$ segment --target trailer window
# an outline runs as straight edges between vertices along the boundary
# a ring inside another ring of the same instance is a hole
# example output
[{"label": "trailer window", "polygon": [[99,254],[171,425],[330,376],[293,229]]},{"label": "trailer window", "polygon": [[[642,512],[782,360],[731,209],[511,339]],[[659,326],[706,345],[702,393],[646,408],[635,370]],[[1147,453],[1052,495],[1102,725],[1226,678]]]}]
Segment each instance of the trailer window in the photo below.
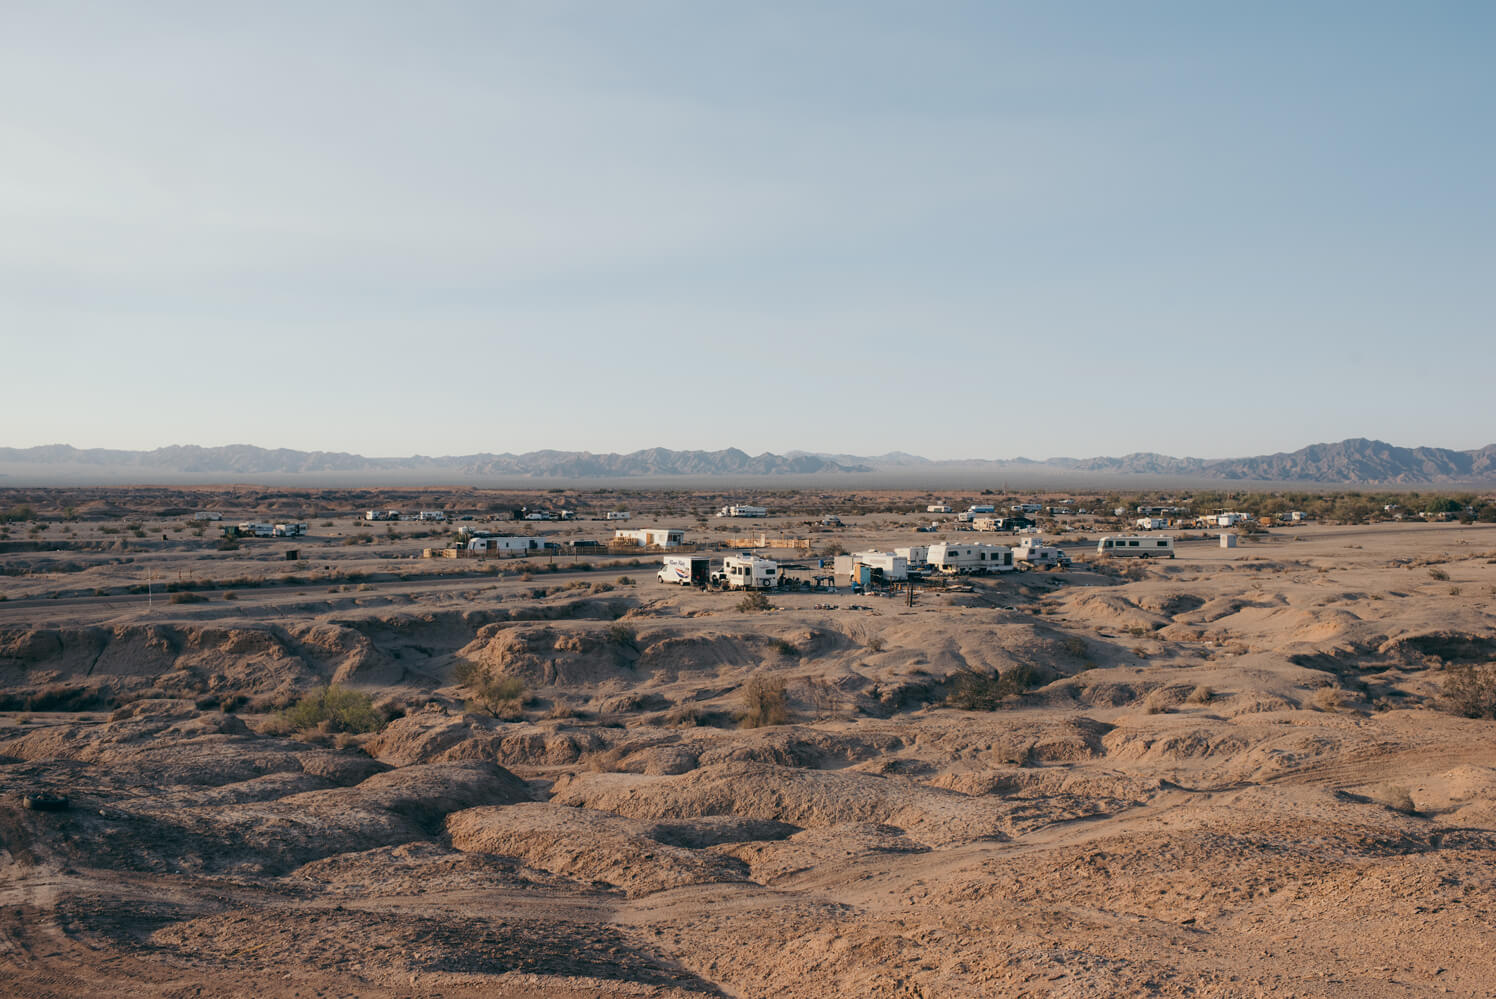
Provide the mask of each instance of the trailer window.
[{"label": "trailer window", "polygon": [[1136,540],[1131,540],[1127,543],[1129,547],[1139,547],[1140,543]]},{"label": "trailer window", "polygon": [[1159,541],[1156,543],[1157,547],[1162,548],[1167,547],[1168,542],[1164,541]]}]

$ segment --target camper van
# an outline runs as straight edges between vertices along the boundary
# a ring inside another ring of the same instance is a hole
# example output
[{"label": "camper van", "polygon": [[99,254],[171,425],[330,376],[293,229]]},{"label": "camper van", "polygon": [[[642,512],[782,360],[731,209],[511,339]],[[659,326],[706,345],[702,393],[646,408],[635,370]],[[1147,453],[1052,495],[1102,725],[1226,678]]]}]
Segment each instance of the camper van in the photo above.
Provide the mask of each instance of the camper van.
[{"label": "camper van", "polygon": [[1012,571],[1016,568],[1012,550],[1005,546],[986,544],[962,544],[943,542],[928,546],[927,561],[931,568],[947,574],[987,573]]},{"label": "camper van", "polygon": [[1174,541],[1173,537],[1139,536],[1104,536],[1097,542],[1097,554],[1105,556],[1150,558],[1155,557],[1175,558]]},{"label": "camper van", "polygon": [[722,567],[712,574],[711,583],[729,589],[768,589],[776,587],[779,581],[778,565],[775,561],[748,554],[724,557]]},{"label": "camper van", "polygon": [[706,586],[710,578],[710,559],[706,556],[668,556],[664,558],[662,567],[657,574],[657,580],[662,583],[686,585]]},{"label": "camper van", "polygon": [[1025,537],[1014,550],[1014,558],[1016,562],[1025,563],[1031,567],[1049,567],[1068,568],[1071,564],[1070,556],[1059,547],[1046,545],[1038,537]]}]

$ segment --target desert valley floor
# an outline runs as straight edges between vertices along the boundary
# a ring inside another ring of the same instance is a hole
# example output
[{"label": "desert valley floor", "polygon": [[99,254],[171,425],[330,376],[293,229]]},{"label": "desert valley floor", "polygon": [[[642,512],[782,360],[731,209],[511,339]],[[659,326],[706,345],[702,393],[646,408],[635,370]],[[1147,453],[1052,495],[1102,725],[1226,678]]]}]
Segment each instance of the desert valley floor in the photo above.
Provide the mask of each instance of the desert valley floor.
[{"label": "desert valley floor", "polygon": [[[1422,523],[1278,528],[1226,550],[1210,539],[1181,543],[1175,560],[1005,574],[898,596],[778,592],[756,611],[733,595],[658,584],[654,558],[557,558],[498,563],[412,558],[429,539],[356,546],[331,537],[249,543],[232,552],[184,542],[28,551],[4,555],[0,625],[0,993],[20,997],[657,997],[990,996],[1399,997],[1496,995],[1496,724],[1443,711],[1445,685],[1462,667],[1496,660],[1496,527]],[[328,682],[369,693],[389,723],[365,736],[288,731],[278,711]],[[1031,676],[992,710],[961,710],[947,700],[970,676]],[[785,692],[785,724],[741,725],[753,688]],[[846,547],[919,542],[870,518],[848,521]],[[69,797],[63,811],[23,809],[21,796],[48,790]],[[474,686],[507,682],[507,701],[477,703]]]}]

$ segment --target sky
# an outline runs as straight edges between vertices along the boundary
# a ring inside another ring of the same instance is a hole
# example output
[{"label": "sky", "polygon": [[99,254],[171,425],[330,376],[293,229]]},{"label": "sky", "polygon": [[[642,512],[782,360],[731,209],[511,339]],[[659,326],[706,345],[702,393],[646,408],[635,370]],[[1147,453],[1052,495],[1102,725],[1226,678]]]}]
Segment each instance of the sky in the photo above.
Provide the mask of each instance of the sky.
[{"label": "sky", "polygon": [[1365,435],[1398,444],[1472,448],[1496,441],[1496,5],[1485,2],[1043,3],[951,2],[482,2],[150,3],[0,0],[0,446],[152,447],[241,443],[383,456],[664,447],[998,458],[1157,453],[1236,457]]}]

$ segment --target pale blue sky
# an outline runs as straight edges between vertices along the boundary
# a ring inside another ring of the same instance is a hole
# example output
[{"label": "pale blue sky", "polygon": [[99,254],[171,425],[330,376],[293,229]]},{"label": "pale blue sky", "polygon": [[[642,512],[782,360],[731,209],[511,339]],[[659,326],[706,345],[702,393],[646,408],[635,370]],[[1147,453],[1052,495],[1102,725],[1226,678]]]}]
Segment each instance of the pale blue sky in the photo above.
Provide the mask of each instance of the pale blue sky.
[{"label": "pale blue sky", "polygon": [[0,3],[0,18],[0,445],[114,447],[241,443],[386,455],[652,447],[919,453],[934,457],[1082,456],[1148,450],[1221,458],[1356,436],[1465,448],[1496,442],[1496,5],[1488,3],[564,3]]}]

